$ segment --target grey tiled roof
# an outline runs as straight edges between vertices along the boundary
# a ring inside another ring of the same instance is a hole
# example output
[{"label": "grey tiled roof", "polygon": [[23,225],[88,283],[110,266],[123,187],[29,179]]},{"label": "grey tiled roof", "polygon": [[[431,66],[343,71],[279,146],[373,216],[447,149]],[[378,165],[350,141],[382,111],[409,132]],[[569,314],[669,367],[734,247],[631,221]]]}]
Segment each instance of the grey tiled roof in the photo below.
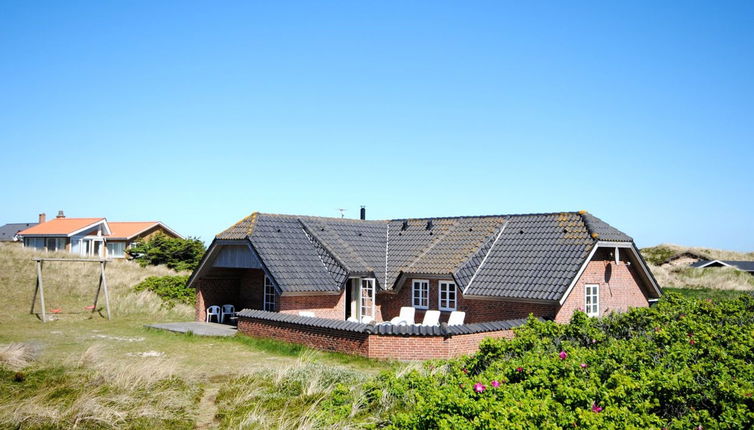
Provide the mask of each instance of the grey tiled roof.
[{"label": "grey tiled roof", "polygon": [[624,233],[616,229],[597,217],[585,212],[581,214],[586,226],[593,238],[605,241],[620,241],[633,242],[632,238]]},{"label": "grey tiled roof", "polygon": [[375,276],[381,289],[394,289],[400,275],[452,276],[467,295],[553,301],[561,297],[598,240],[632,242],[630,237],[597,218],[585,212],[562,213],[370,221],[336,218],[254,213],[218,235],[218,239],[248,239],[283,292],[338,292],[348,276]]},{"label": "grey tiled roof", "polygon": [[750,272],[754,272],[754,261],[727,260],[701,260],[689,265],[692,267],[698,268],[713,261],[719,261],[728,265],[732,266],[738,270]]},{"label": "grey tiled roof", "polygon": [[341,284],[330,273],[304,231],[298,216],[256,214],[250,239],[254,248],[278,285],[282,292],[336,292],[340,290]]},{"label": "grey tiled roof", "polygon": [[37,225],[37,223],[11,223],[0,226],[0,241],[13,241],[15,236],[18,232],[26,229],[33,226]]},{"label": "grey tiled roof", "polygon": [[545,300],[558,300],[567,288],[596,242],[589,233],[579,213],[563,213],[558,214],[525,215],[510,216],[497,243],[491,249],[485,262],[478,271],[465,293],[467,295]]},{"label": "grey tiled roof", "polygon": [[393,325],[388,323],[376,324],[368,324],[324,318],[299,316],[294,314],[271,312],[260,310],[245,309],[237,313],[238,318],[249,318],[330,329],[359,333],[395,336],[444,336],[479,333],[503,330],[509,330],[524,325],[528,319],[521,319],[468,324],[451,326],[445,324],[434,326],[410,325]]}]

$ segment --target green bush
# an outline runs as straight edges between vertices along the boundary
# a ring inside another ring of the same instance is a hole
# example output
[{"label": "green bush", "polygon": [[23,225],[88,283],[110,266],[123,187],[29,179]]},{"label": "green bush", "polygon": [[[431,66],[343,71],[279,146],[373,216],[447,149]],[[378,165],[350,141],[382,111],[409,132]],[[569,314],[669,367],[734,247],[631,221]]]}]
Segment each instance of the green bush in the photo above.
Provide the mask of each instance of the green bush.
[{"label": "green bush", "polygon": [[664,262],[671,257],[676,254],[676,251],[662,246],[655,246],[641,249],[640,251],[644,259],[648,262],[654,265],[660,265]]},{"label": "green bush", "polygon": [[[595,320],[578,311],[567,325],[530,319],[511,340],[484,340],[477,354],[445,362],[432,362],[403,376],[388,372],[365,384],[367,407],[374,413],[383,407],[385,398],[396,399],[380,425],[392,428],[502,428],[605,428],[732,429],[754,428],[754,298],[746,296],[716,304],[708,300],[686,299],[672,293],[666,295],[654,308],[641,308]],[[340,400],[321,403],[333,408],[331,416],[338,416]]]},{"label": "green bush", "polygon": [[190,305],[194,304],[195,296],[195,290],[187,286],[188,282],[189,276],[165,276],[161,277],[155,276],[151,276],[133,287],[135,291],[143,291],[145,290],[153,292],[170,304],[181,303]]},{"label": "green bush", "polygon": [[139,243],[127,250],[129,256],[139,262],[142,266],[151,265],[165,265],[170,268],[178,271],[189,270],[194,270],[198,265],[205,251],[204,243],[196,238],[189,238],[185,239],[169,237],[163,234],[157,234],[147,241]]}]

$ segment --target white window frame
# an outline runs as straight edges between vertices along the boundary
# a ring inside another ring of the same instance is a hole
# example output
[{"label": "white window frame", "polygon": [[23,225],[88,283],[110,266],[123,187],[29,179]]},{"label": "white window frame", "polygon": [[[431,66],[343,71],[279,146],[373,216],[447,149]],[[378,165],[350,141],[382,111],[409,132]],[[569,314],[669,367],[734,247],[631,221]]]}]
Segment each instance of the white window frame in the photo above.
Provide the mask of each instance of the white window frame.
[{"label": "white window frame", "polygon": [[[593,317],[599,316],[599,284],[585,284],[585,295],[584,293],[585,301],[585,311],[588,316]],[[590,294],[590,289],[593,291]]]},{"label": "white window frame", "polygon": [[361,278],[360,282],[359,299],[359,319],[368,316],[375,319],[376,285],[376,278]]},{"label": "white window frame", "polygon": [[264,279],[263,304],[263,310],[271,312],[275,312],[276,306],[276,294],[275,290],[274,285],[269,277],[265,276]]},{"label": "white window frame", "polygon": [[417,279],[412,281],[412,306],[416,309],[422,309],[424,310],[429,309],[429,280]]},{"label": "white window frame", "polygon": [[[438,309],[441,311],[455,311],[457,308],[458,291],[455,282],[449,281],[438,281]],[[443,295],[444,289],[446,294],[446,298],[447,299],[443,300]],[[452,292],[452,300],[450,296]],[[451,307],[451,300],[453,302]]]}]

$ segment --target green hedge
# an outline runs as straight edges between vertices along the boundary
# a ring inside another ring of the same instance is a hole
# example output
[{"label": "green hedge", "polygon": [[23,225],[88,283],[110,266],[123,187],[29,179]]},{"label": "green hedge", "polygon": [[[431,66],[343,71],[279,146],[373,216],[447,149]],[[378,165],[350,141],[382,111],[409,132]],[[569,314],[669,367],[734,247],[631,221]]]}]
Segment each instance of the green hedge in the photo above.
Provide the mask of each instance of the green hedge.
[{"label": "green hedge", "polygon": [[169,304],[182,303],[190,305],[194,304],[195,298],[195,290],[187,286],[189,277],[188,275],[185,276],[165,276],[161,277],[153,276],[147,278],[133,287],[135,291],[151,291],[155,293],[165,300]]},{"label": "green hedge", "polygon": [[[421,369],[402,375],[385,373],[365,384],[364,412],[380,423],[378,427],[423,429],[430,428],[548,429],[565,428],[729,429],[754,428],[754,298],[746,296],[716,304],[709,300],[686,299],[672,293],[666,295],[657,306],[596,319],[577,311],[570,324],[564,325],[530,319],[513,340],[484,340],[478,354],[445,362],[429,362]],[[352,409],[339,396],[349,397],[347,386],[322,402],[322,413],[334,422],[348,417]]]}]

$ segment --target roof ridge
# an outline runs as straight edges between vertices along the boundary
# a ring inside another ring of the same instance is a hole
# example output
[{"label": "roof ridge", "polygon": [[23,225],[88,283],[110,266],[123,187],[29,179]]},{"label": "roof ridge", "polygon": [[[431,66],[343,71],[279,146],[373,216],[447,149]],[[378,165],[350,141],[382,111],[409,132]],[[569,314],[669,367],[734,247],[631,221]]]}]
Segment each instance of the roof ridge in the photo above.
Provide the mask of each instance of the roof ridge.
[{"label": "roof ridge", "polygon": [[[329,253],[338,264],[344,268],[347,272],[351,270],[333,250],[328,246],[325,243],[319,235],[315,233],[314,229],[313,229],[302,220],[298,218],[298,220],[305,232],[312,238],[317,241],[322,248]],[[348,244],[338,238],[339,242],[344,242],[345,246],[348,246]],[[357,255],[364,265],[367,264]],[[349,246],[349,249],[353,250]]]}]

